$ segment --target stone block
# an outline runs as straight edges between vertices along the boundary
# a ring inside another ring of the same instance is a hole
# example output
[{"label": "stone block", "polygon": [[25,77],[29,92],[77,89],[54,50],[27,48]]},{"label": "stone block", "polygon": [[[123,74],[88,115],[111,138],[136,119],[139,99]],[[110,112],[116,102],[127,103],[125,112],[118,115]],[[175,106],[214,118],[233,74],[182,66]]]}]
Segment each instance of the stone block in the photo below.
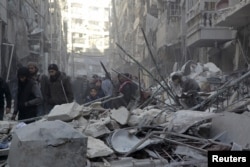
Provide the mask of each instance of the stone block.
[{"label": "stone block", "polygon": [[50,112],[48,116],[48,120],[56,120],[69,121],[79,116],[82,110],[82,107],[78,104],[74,102],[70,103],[68,103],[60,105],[56,105]]},{"label": "stone block", "polygon": [[47,167],[51,166],[56,167],[74,167],[85,166],[86,164],[87,141],[87,137],[82,134],[74,129],[70,125],[58,120],[56,121],[38,122],[32,123],[19,129],[16,129],[13,134],[13,140],[12,138],[8,159],[8,164],[12,167]]}]

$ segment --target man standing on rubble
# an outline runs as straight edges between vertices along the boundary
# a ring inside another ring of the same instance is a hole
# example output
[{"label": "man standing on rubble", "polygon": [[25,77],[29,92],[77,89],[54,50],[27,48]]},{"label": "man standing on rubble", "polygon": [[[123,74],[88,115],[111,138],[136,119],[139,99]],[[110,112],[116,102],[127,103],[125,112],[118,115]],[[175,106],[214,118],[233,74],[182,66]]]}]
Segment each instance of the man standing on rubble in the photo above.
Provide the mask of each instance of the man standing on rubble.
[{"label": "man standing on rubble", "polygon": [[41,116],[47,114],[48,114],[47,103],[47,99],[45,98],[46,90],[48,87],[48,77],[46,75],[42,74],[39,73],[39,69],[37,63],[33,62],[28,62],[27,66],[29,70],[30,74],[30,78],[35,81],[37,82],[43,96],[43,104],[39,105],[37,108],[37,116]]},{"label": "man standing on rubble", "polygon": [[49,78],[48,89],[46,93],[46,97],[48,100],[48,107],[50,111],[55,105],[65,104],[63,103],[69,103],[73,102],[74,99],[72,87],[70,80],[70,78],[63,73],[59,71],[58,66],[55,64],[50,64],[48,68],[49,74]]},{"label": "man standing on rubble", "polygon": [[10,113],[11,105],[11,101],[12,99],[9,87],[7,83],[0,77],[0,120],[3,120],[4,112],[5,100],[6,102],[6,114]]},{"label": "man standing on rubble", "polygon": [[119,100],[120,102],[119,106],[123,106],[127,107],[128,110],[132,110],[135,106],[136,105],[136,101],[138,94],[138,86],[131,81],[132,80],[132,76],[130,74],[126,73],[122,74],[118,74],[118,79],[120,83],[119,92],[123,94],[123,98]]},{"label": "man standing on rubble", "polygon": [[[17,78],[18,76],[18,90],[17,95],[15,98],[14,108],[14,112],[12,116],[12,120],[14,120],[15,119],[17,114],[18,114],[18,120],[22,120],[32,118],[37,116],[37,106],[41,104],[43,99],[42,96],[42,94],[38,85],[34,80],[30,79],[30,76],[29,71],[27,67],[22,67],[18,69]],[[31,122],[33,121],[28,121]]]},{"label": "man standing on rubble", "polygon": [[[183,106],[186,109],[194,106],[198,104],[199,100],[198,92],[200,91],[200,87],[198,83],[193,79],[190,78],[186,76],[184,77],[182,74],[178,73],[174,73],[171,78],[174,84],[180,86],[182,90],[182,93],[180,97],[177,98],[185,99],[180,101],[180,102]],[[183,102],[185,103],[182,103]]]}]

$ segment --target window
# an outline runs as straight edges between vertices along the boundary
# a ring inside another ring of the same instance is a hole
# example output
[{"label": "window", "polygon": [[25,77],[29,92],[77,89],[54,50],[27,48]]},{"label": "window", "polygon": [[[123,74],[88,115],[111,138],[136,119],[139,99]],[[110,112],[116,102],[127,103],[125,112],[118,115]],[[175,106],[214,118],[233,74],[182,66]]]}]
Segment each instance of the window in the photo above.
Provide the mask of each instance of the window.
[{"label": "window", "polygon": [[179,4],[175,2],[171,2],[169,6],[170,11],[169,16],[180,16],[181,13]]},{"label": "window", "polygon": [[214,11],[215,9],[215,2],[205,2],[205,4],[204,9],[208,11]]}]

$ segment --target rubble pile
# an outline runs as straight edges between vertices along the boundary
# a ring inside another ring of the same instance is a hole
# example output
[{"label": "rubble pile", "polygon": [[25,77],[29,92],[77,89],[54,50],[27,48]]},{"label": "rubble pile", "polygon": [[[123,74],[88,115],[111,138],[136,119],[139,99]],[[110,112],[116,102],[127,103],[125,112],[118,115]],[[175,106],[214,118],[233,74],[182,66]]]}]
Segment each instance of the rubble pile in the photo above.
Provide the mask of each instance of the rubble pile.
[{"label": "rubble pile", "polygon": [[[38,121],[17,129],[17,125],[22,126],[14,122],[0,122],[2,138],[2,143],[11,142],[11,146],[6,146],[0,151],[2,156],[8,154],[8,161],[9,165],[13,166],[17,163],[27,166],[29,157],[35,159],[41,156],[46,163],[51,163],[52,159],[46,159],[47,152],[52,157],[58,156],[64,160],[59,166],[81,166],[80,163],[84,166],[90,166],[99,167],[110,166],[114,167],[125,166],[129,167],[138,166],[150,167],[153,166],[165,167],[170,166],[207,166],[207,155],[208,151],[223,150],[248,150],[250,136],[247,132],[248,126],[250,126],[249,107],[249,99],[245,89],[247,89],[247,79],[250,74],[245,73],[236,79],[231,80],[234,76],[225,77],[219,69],[211,63],[203,65],[191,62],[184,66],[182,72],[191,77],[196,78],[200,85],[207,85],[204,99],[199,105],[189,109],[184,109],[173,102],[159,105],[150,105],[130,111],[123,107],[111,110],[100,108],[99,102],[95,102],[88,107],[74,103],[76,102],[56,106],[49,114]],[[24,155],[20,156],[16,159],[19,150],[25,151]],[[58,129],[52,124],[59,124],[65,126]],[[168,99],[160,99],[166,102]],[[213,78],[213,82],[208,78]],[[8,138],[12,136],[12,141]],[[70,164],[68,159],[72,159]],[[70,134],[64,133],[65,130]],[[42,160],[38,162],[43,164]],[[202,110],[197,110],[198,107]]]}]

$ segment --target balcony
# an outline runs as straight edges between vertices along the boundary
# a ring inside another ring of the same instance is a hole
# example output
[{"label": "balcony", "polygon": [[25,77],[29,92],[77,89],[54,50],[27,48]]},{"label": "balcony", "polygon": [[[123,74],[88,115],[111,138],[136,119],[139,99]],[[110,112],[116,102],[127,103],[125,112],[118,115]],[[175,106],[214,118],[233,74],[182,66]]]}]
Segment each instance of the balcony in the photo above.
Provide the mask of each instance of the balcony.
[{"label": "balcony", "polygon": [[232,27],[236,28],[244,26],[250,23],[250,16],[249,12],[250,8],[250,0],[243,0],[237,4],[236,5],[231,7],[218,10],[218,16],[215,23],[216,26]]},{"label": "balcony", "polygon": [[190,47],[214,47],[215,45],[224,43],[231,40],[235,38],[235,31],[232,30],[228,28],[222,27],[215,27],[214,25],[217,14],[215,11],[201,11],[193,17],[187,21],[187,46]]}]

